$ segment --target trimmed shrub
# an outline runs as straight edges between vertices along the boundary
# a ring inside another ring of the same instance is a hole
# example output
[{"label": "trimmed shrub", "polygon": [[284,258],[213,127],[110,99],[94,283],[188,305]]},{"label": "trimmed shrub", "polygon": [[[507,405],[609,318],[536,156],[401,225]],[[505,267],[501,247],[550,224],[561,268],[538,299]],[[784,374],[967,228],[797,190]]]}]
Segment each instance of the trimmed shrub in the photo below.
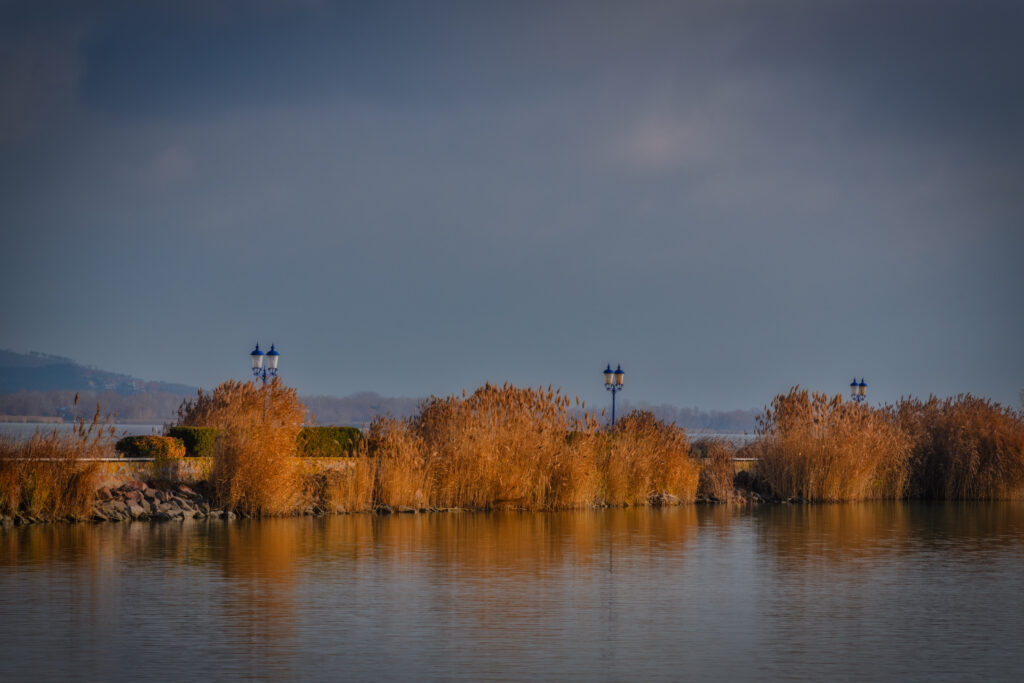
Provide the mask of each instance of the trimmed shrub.
[{"label": "trimmed shrub", "polygon": [[168,436],[181,440],[184,445],[186,457],[212,457],[214,445],[218,431],[211,427],[197,427],[175,426],[168,429]]},{"label": "trimmed shrub", "polygon": [[177,459],[185,457],[185,447],[181,439],[168,436],[141,435],[137,436],[128,436],[121,439],[115,444],[115,450],[128,458],[146,458]]},{"label": "trimmed shrub", "polygon": [[364,440],[363,434],[359,429],[352,427],[325,426],[303,427],[299,433],[297,441],[297,454],[301,457],[332,457],[345,456],[352,457],[358,455],[361,451]]}]

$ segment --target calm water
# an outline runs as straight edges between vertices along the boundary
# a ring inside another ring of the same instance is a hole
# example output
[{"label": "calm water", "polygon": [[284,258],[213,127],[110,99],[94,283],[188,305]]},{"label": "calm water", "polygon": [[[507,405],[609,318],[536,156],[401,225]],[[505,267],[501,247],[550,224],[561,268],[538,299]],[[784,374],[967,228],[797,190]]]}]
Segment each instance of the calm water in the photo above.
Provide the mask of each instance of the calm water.
[{"label": "calm water", "polygon": [[382,517],[367,515],[261,521],[60,525],[0,530],[0,680],[431,680],[738,680],[1023,680],[1024,665],[1024,504],[867,504],[798,507],[778,506],[749,511],[705,506],[547,514],[446,514]]},{"label": "calm water", "polygon": [[[31,438],[35,433],[40,432],[45,435],[51,434],[56,430],[59,434],[70,435],[74,428],[74,424],[70,422],[58,423],[32,423],[0,422],[0,435],[10,436],[17,440],[26,440]],[[163,434],[163,424],[114,424],[115,437],[134,435]]]}]

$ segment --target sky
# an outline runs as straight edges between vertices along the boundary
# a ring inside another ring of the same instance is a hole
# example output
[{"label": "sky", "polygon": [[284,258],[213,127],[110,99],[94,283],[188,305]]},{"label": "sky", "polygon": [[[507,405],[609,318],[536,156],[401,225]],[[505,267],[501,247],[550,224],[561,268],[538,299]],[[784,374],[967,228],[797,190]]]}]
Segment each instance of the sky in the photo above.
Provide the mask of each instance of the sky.
[{"label": "sky", "polygon": [[630,401],[716,409],[757,408],[794,385],[836,394],[864,376],[872,402],[969,392],[1016,406],[1024,381],[1024,40],[1024,4],[1017,2],[857,1],[533,2],[15,2],[0,0],[0,348],[58,354],[108,370],[207,387],[247,376],[252,345],[278,345],[282,377],[303,394],[442,395],[492,382],[560,387],[598,407],[606,402],[601,371],[621,363]]}]

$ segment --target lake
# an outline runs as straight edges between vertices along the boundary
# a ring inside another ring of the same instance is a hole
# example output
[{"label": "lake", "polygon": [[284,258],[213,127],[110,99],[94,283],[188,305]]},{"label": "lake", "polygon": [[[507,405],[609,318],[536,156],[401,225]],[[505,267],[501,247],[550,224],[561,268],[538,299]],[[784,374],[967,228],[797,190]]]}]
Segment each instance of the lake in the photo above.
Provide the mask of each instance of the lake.
[{"label": "lake", "polygon": [[50,525],[0,529],[0,680],[536,680],[1024,680],[1024,503],[875,504],[739,507],[693,506],[552,513],[454,513],[161,523]]},{"label": "lake", "polygon": [[[71,422],[56,423],[20,422],[0,422],[0,436],[7,436],[19,441],[28,440],[37,432],[47,435],[51,434],[56,430],[59,434],[70,436],[74,430],[75,424]],[[136,435],[163,434],[163,424],[113,424],[115,439],[123,436]]]}]

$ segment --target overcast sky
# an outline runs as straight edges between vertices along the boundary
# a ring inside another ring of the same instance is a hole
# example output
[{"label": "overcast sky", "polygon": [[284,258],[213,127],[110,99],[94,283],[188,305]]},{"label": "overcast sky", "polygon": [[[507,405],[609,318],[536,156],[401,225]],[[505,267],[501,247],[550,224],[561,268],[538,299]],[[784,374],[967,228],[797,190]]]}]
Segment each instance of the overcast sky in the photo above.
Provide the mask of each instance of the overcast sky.
[{"label": "overcast sky", "polygon": [[0,347],[54,353],[117,372],[206,386],[247,375],[252,343],[279,345],[282,375],[302,393],[423,395],[471,389],[486,381],[555,385],[603,406],[601,370],[621,362],[629,400],[723,409],[758,407],[792,385],[843,393],[853,375],[867,378],[871,400],[971,392],[1015,405],[1024,380],[1024,2],[824,1],[351,3],[198,1],[158,3],[0,2],[0,223],[4,256],[0,276]]}]

